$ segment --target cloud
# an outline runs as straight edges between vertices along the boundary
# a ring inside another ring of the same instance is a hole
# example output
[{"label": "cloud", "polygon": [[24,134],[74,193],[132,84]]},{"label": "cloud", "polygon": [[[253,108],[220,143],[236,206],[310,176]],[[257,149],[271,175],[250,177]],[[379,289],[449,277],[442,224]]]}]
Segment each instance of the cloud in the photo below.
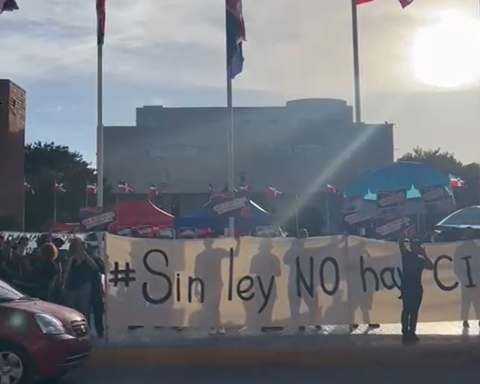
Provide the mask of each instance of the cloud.
[{"label": "cloud", "polygon": [[[334,0],[301,0],[301,7],[295,0],[272,0],[252,1],[244,0],[244,8],[247,25],[248,43],[244,46],[247,62],[244,75],[238,82],[237,87],[279,91],[292,96],[299,94],[350,94],[352,58],[350,2]],[[116,78],[128,76],[141,83],[170,81],[174,77],[178,83],[211,86],[224,85],[224,13],[223,2],[218,0],[136,0],[118,0],[108,3],[107,32],[104,63],[106,75]],[[95,24],[94,1],[60,0],[25,1],[20,11],[1,17],[0,32],[8,37],[0,41],[0,52],[10,52],[2,61],[1,73],[17,78],[54,78],[73,75],[94,75],[96,69]],[[402,11],[396,1],[379,0],[375,5],[365,5],[358,8],[362,74],[369,89],[376,91],[390,89],[411,89],[415,85],[410,81],[408,47],[418,26],[428,20],[431,9],[420,3],[432,3],[432,1],[418,1],[407,11]],[[442,7],[448,1],[436,1],[437,6]],[[467,0],[457,0],[465,5]]]},{"label": "cloud", "polygon": [[[222,0],[107,0],[107,33],[104,51],[105,86],[105,123],[110,124],[134,124],[135,107],[161,100],[166,106],[225,105],[225,56],[224,11]],[[0,77],[12,78],[29,91],[29,137],[36,139],[53,135],[93,152],[96,96],[96,25],[94,0],[22,0],[21,11],[0,15]],[[243,0],[247,27],[247,42],[244,47],[246,59],[245,71],[234,83],[236,105],[282,105],[287,99],[309,97],[338,97],[352,102],[352,46],[350,0]],[[437,92],[413,80],[410,47],[419,29],[434,22],[442,10],[456,8],[477,17],[476,3],[469,0],[418,0],[410,7],[403,11],[396,0],[379,0],[358,8],[362,96],[365,118],[380,122],[389,120],[397,122],[396,137],[402,148],[414,146],[420,130],[422,143],[462,149],[461,141],[446,133],[452,124],[445,106],[450,98],[471,100],[470,94],[460,92],[434,97]],[[472,129],[480,124],[476,108],[462,123]],[[468,146],[465,156],[473,159],[478,150]],[[430,125],[438,127],[438,134],[427,134]],[[46,112],[55,109],[60,104],[63,110],[58,113]]]}]

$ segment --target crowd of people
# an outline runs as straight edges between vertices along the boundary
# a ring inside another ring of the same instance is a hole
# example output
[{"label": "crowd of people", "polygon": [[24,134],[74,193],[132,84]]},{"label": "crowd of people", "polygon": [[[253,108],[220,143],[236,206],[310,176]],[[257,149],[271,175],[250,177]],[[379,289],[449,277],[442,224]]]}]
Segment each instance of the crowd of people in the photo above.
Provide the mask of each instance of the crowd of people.
[{"label": "crowd of people", "polygon": [[43,234],[37,239],[36,246],[32,251],[28,250],[29,239],[25,237],[13,240],[6,240],[5,236],[0,233],[0,278],[27,295],[72,308],[83,314],[88,321],[91,329],[95,329],[97,336],[101,338],[104,336],[104,289],[102,277],[104,270],[103,262],[98,253],[98,249],[94,244],[88,243],[77,237],[72,238],[67,245],[61,238],[47,234]]}]

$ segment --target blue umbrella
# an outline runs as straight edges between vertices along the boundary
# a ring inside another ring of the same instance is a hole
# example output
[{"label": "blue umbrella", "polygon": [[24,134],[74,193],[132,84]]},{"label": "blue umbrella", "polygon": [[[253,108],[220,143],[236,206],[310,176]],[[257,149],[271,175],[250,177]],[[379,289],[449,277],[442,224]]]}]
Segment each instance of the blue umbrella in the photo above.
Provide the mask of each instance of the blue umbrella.
[{"label": "blue umbrella", "polygon": [[403,190],[407,191],[407,199],[422,198],[418,188],[425,186],[443,186],[451,196],[450,181],[448,176],[437,171],[425,164],[413,162],[397,162],[385,166],[373,171],[365,173],[354,181],[345,189],[344,193],[347,198],[362,197],[366,200],[377,200],[377,192],[382,191],[394,191]]},{"label": "blue umbrella", "polygon": [[480,206],[471,206],[459,210],[451,214],[442,220],[437,224],[437,227],[454,228],[462,229],[470,227],[474,229],[480,229]]}]

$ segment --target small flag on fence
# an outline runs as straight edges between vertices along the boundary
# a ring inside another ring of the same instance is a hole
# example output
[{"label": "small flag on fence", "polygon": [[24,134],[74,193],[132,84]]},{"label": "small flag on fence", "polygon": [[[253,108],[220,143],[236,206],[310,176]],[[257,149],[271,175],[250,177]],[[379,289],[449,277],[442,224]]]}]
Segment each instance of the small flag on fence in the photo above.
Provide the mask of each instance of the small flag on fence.
[{"label": "small flag on fence", "polygon": [[55,182],[54,187],[54,192],[57,193],[63,193],[67,192],[63,183],[59,183]]},{"label": "small flag on fence", "polygon": [[465,186],[465,182],[461,178],[451,175],[450,176],[450,187],[455,188],[460,188]]},{"label": "small flag on fence", "polygon": [[149,196],[154,197],[154,196],[158,196],[159,194],[160,193],[158,188],[153,184],[151,184],[149,188]]},{"label": "small flag on fence", "polygon": [[26,182],[28,181],[24,181],[24,191],[25,193],[29,193],[33,195],[35,195],[35,193],[33,189],[29,183]]},{"label": "small flag on fence", "polygon": [[281,192],[274,187],[270,186],[267,190],[267,198],[269,199],[273,199],[277,197],[283,193]]},{"label": "small flag on fence", "polygon": [[98,188],[96,183],[92,184],[88,183],[86,186],[86,193],[89,195],[93,195],[97,194]]},{"label": "small flag on fence", "polygon": [[117,194],[124,194],[133,193],[133,188],[131,188],[129,184],[125,182],[119,182],[117,186]]}]

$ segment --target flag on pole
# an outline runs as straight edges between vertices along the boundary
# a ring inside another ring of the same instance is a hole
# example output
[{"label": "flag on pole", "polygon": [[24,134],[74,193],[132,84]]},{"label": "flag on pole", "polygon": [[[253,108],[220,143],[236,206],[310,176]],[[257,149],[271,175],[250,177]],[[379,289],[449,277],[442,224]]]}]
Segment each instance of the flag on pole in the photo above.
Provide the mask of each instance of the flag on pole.
[{"label": "flag on pole", "polygon": [[151,197],[158,196],[159,194],[159,189],[153,184],[151,184],[149,188],[149,196]]},{"label": "flag on pole", "polygon": [[455,188],[461,188],[465,186],[465,181],[460,178],[453,175],[449,175],[450,177],[450,187]]},{"label": "flag on pole", "polygon": [[57,193],[64,193],[66,192],[66,188],[65,188],[63,183],[59,183],[55,182],[54,187],[54,192]]},{"label": "flag on pole", "polygon": [[209,184],[209,194],[211,198],[212,196],[216,195],[216,193],[215,189],[212,184]]},{"label": "flag on pole", "polygon": [[89,195],[93,195],[97,194],[98,188],[96,183],[92,184],[88,183],[86,186],[86,193]]},{"label": "flag on pole", "polygon": [[243,71],[243,65],[244,61],[242,45],[246,40],[246,31],[242,7],[242,0],[226,0],[226,28],[227,50],[227,69],[230,79],[234,79],[239,74]]},{"label": "flag on pole", "polygon": [[244,195],[249,195],[252,191],[251,187],[247,184],[243,184],[239,186],[239,192]]},{"label": "flag on pole", "polygon": [[327,193],[332,195],[343,195],[343,194],[339,189],[334,186],[330,184],[327,184],[326,189],[327,189]]},{"label": "flag on pole", "polygon": [[0,0],[0,14],[2,14],[4,12],[19,10],[19,8],[15,0]]},{"label": "flag on pole", "polygon": [[406,8],[408,6],[413,3],[414,0],[399,0],[400,4],[403,7],[401,8]]},{"label": "flag on pole", "polygon": [[96,0],[97,25],[97,45],[102,46],[104,45],[105,32],[106,24],[106,0]]},{"label": "flag on pole", "polygon": [[133,188],[131,188],[129,184],[125,182],[120,181],[117,186],[117,194],[124,194],[133,193]]},{"label": "flag on pole", "polygon": [[33,189],[29,183],[28,184],[26,180],[24,182],[24,191],[25,193],[29,193],[33,195],[35,195],[35,193]]},{"label": "flag on pole", "polygon": [[[408,6],[413,3],[414,0],[399,0],[399,2],[402,7],[402,8],[406,8]],[[356,4],[359,5],[372,2],[376,0],[356,0]]]},{"label": "flag on pole", "polygon": [[267,199],[273,199],[282,194],[282,192],[281,192],[274,187],[270,186],[267,190]]}]

